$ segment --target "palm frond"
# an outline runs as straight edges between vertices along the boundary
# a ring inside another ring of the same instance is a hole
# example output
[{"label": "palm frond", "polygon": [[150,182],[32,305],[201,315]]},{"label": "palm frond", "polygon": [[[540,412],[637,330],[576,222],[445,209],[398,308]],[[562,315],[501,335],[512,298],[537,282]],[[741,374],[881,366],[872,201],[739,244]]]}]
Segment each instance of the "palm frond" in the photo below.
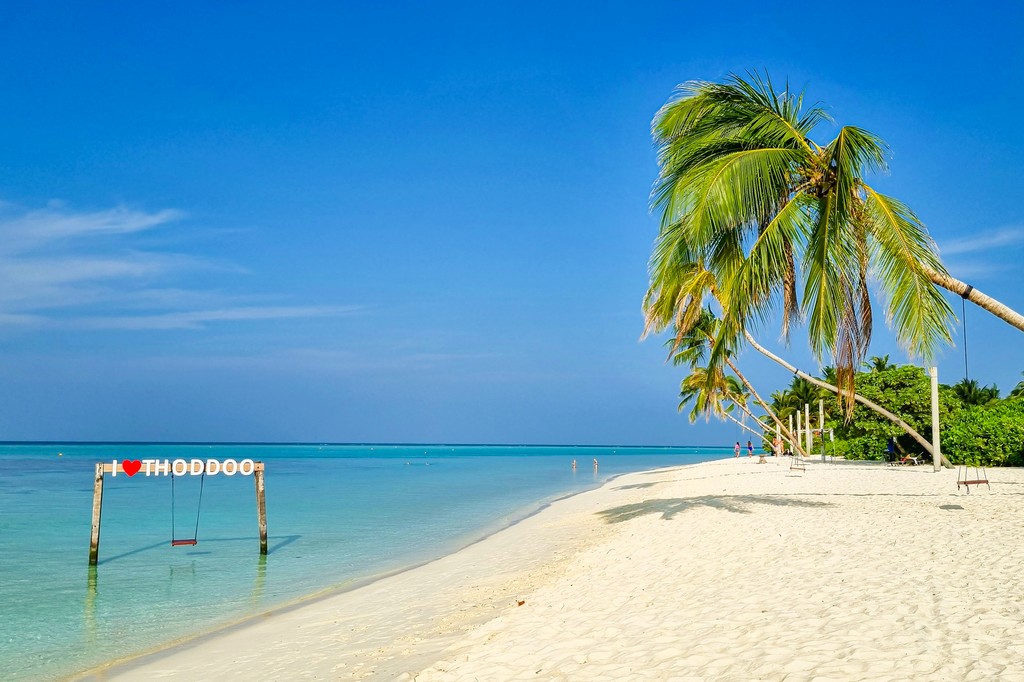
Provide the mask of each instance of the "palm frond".
[{"label": "palm frond", "polygon": [[908,207],[897,200],[879,193],[863,184],[866,224],[872,239],[872,261],[876,272],[889,299],[887,318],[893,327],[900,344],[916,357],[929,358],[933,356],[940,342],[951,342],[950,326],[953,319],[953,310],[932,282],[923,266],[938,272],[945,272],[932,241],[918,218]]}]

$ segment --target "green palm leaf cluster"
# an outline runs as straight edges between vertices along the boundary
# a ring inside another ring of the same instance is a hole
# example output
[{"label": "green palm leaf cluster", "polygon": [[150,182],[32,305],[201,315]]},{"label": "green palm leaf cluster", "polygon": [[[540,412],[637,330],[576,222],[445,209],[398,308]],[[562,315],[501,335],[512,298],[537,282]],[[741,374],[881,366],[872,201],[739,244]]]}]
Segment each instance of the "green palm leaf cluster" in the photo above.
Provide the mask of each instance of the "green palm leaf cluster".
[{"label": "green palm leaf cluster", "polygon": [[929,357],[940,343],[950,341],[951,308],[932,284],[929,271],[945,272],[923,224],[906,205],[871,188],[863,178],[886,169],[887,147],[881,139],[860,127],[843,126],[833,140],[821,146],[809,138],[813,129],[830,120],[822,106],[804,107],[803,94],[791,92],[788,84],[778,93],[769,78],[753,74],[747,80],[733,75],[725,83],[691,82],[681,86],[677,96],[657,113],[652,128],[661,167],[652,202],[662,221],[650,263],[651,283],[644,302],[647,333],[674,327],[678,338],[685,337],[707,305],[718,305],[720,323],[709,367],[713,367],[741,344],[744,331],[781,315],[783,335],[787,337],[794,322],[806,321],[811,348],[819,360],[831,354],[840,386],[851,395],[854,372],[866,356],[871,337],[873,312],[868,280],[876,278],[888,300],[886,315],[900,343],[915,356]]},{"label": "green palm leaf cluster", "polygon": [[999,388],[994,384],[990,386],[982,386],[975,380],[966,378],[951,387],[957,397],[966,405],[986,405],[999,400]]},{"label": "green palm leaf cluster", "polygon": [[[1018,382],[1014,388],[1010,392],[1009,397],[1024,397],[1024,379],[1023,381]],[[1024,375],[1024,372],[1021,373]]]},{"label": "green palm leaf cluster", "polygon": [[709,311],[703,309],[686,335],[669,341],[671,363],[676,366],[686,366],[688,374],[681,382],[678,409],[681,413],[687,405],[693,405],[688,419],[692,423],[702,416],[707,420],[713,417],[736,420],[731,414],[737,406],[744,414],[753,416],[748,407],[749,394],[739,379],[726,373],[720,365],[710,368],[703,366],[707,361],[709,352],[713,347],[718,322]]},{"label": "green palm leaf cluster", "polygon": [[884,372],[897,366],[891,363],[890,362],[888,353],[884,356],[873,356],[863,365],[873,372]]},{"label": "green palm leaf cluster", "polygon": [[741,384],[735,377],[726,375],[721,372],[701,367],[696,367],[691,369],[687,377],[681,380],[678,409],[681,413],[688,404],[693,404],[689,417],[691,423],[702,416],[708,421],[712,416],[724,417],[732,413],[735,405],[746,405],[746,396]]}]

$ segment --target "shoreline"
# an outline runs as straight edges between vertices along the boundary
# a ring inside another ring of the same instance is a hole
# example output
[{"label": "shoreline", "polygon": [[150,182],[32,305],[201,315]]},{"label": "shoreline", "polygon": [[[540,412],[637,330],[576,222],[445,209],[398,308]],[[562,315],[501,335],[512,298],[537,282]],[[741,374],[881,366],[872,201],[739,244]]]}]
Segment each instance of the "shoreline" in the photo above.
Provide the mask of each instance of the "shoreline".
[{"label": "shoreline", "polygon": [[254,624],[310,607],[327,600],[372,587],[380,582],[422,569],[466,551],[543,513],[560,502],[598,491],[624,476],[679,468],[677,465],[635,472],[614,474],[593,487],[539,500],[507,516],[507,522],[500,519],[480,529],[480,534],[472,533],[453,542],[452,549],[444,554],[420,560],[388,570],[356,578],[300,596],[266,609],[194,634],[168,641],[147,650],[110,660],[60,677],[61,680],[80,682],[111,679],[111,675],[132,675],[134,671],[167,656],[201,647],[210,640],[244,631]]},{"label": "shoreline", "polygon": [[992,490],[958,491],[955,471],[854,462],[809,462],[805,472],[790,472],[787,457],[759,465],[753,459],[726,459],[628,474],[560,501],[499,533],[421,567],[211,636],[195,644],[97,671],[93,679],[396,679],[426,682],[471,679],[657,679],[792,680],[835,679],[1024,680],[1024,644],[1019,643],[1019,624],[1024,621],[1024,590],[1016,586],[1024,560],[1024,469],[991,470]]}]

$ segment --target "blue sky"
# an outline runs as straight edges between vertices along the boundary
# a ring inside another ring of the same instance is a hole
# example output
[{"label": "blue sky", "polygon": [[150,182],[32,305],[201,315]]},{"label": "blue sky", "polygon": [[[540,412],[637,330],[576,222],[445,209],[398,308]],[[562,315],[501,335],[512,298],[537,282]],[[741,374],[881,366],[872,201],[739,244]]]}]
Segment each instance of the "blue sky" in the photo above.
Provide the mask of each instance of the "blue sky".
[{"label": "blue sky", "polygon": [[[802,16],[794,6],[763,3],[217,3],[32,3],[0,12],[0,439],[709,444],[736,440],[737,427],[688,423],[676,410],[679,371],[666,365],[659,339],[640,341],[647,260],[657,224],[647,205],[656,167],[649,122],[680,82],[763,68],[827,103],[838,124],[858,124],[883,136],[894,150],[890,173],[873,184],[909,203],[927,223],[951,272],[1019,310],[1024,310],[1019,264],[1024,252],[1024,210],[1019,202],[1024,139],[1015,117],[1022,108],[1022,10],[1014,6],[960,10],[861,2],[855,11],[824,5]],[[971,377],[1009,390],[1024,371],[1024,336],[977,309],[968,310]],[[766,395],[788,382],[789,376],[747,351],[739,360]],[[960,335],[939,359],[940,376],[950,384],[964,375]],[[811,370],[818,368],[798,330],[785,354]],[[905,360],[884,328],[877,330],[872,353]],[[772,326],[758,335],[781,349]]]}]

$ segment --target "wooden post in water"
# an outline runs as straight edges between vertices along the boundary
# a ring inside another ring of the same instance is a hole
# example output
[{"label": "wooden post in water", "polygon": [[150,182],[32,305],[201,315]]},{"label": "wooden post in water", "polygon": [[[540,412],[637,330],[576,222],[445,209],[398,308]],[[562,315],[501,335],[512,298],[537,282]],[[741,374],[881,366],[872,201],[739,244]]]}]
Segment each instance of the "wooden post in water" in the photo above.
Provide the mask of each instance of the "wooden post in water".
[{"label": "wooden post in water", "polygon": [[260,535],[260,555],[267,555],[267,529],[264,474],[264,464],[261,462],[256,462],[254,470],[254,478],[257,502],[259,531]]},{"label": "wooden post in water", "polygon": [[90,541],[89,564],[91,567],[97,565],[98,559],[98,550],[100,535],[100,529],[102,506],[104,471],[104,465],[101,463],[97,463],[95,469],[94,492],[92,514],[91,539]]}]

